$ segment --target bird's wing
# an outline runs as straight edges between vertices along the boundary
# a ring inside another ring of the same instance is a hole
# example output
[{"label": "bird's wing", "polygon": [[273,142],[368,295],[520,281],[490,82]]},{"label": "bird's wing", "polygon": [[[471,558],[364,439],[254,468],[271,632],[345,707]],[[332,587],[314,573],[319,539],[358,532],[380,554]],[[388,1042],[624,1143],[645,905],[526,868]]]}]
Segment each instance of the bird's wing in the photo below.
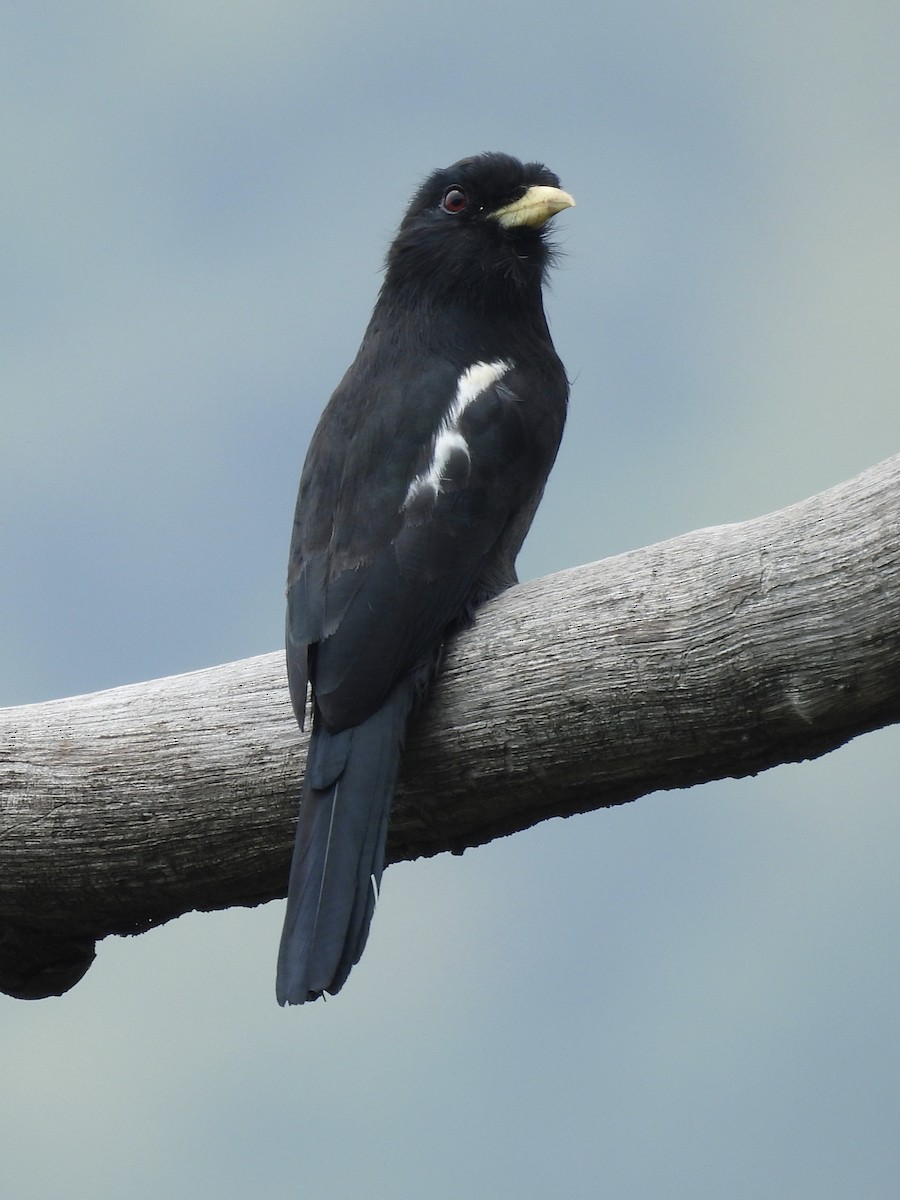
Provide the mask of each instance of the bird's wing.
[{"label": "bird's wing", "polygon": [[[296,556],[288,603],[288,660],[295,677],[292,689],[296,704],[302,684],[305,699],[306,648],[311,645],[314,696],[327,726],[335,730],[357,724],[378,709],[396,682],[411,670],[432,662],[446,629],[476,603],[515,581],[513,564],[557,449],[565,411],[565,382],[544,377],[539,388],[510,362],[479,363],[458,375],[430,416],[430,433],[404,454],[402,440],[377,447],[384,460],[374,462],[365,425],[356,434],[367,458],[365,480],[348,479],[346,470],[334,498],[329,541]],[[401,408],[421,412],[414,395]]]}]

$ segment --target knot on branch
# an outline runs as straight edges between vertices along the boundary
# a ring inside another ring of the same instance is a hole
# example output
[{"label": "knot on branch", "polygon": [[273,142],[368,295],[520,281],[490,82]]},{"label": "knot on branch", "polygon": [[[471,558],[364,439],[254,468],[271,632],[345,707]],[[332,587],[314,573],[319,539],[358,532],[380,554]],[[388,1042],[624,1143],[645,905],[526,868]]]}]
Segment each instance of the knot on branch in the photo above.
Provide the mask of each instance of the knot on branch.
[{"label": "knot on branch", "polygon": [[39,999],[61,995],[70,989],[83,977],[95,958],[95,941],[89,937],[61,937],[46,931],[5,924],[0,927],[0,990],[11,997],[19,999]]}]

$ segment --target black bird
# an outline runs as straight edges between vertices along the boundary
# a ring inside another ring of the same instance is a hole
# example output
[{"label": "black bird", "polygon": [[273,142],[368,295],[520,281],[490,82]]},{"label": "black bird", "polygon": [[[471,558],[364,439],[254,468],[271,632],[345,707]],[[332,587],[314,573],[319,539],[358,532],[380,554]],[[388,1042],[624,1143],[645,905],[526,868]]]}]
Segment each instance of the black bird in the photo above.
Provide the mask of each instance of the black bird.
[{"label": "black bird", "polygon": [[552,255],[544,223],[574,202],[547,167],[495,153],[468,158],[432,174],[414,195],[387,257],[385,278],[358,354],[327,405],[310,445],[300,483],[289,561],[287,615],[287,665],[293,708],[302,728],[311,684],[312,727],[278,965],[278,1003],[300,1003],[340,989],[363,951],[382,874],[389,816],[408,716],[433,679],[447,635],[471,620],[476,607],[516,582],[515,559],[533,518],[561,438],[569,393],[565,372],[552,344],[542,304],[542,285]]}]

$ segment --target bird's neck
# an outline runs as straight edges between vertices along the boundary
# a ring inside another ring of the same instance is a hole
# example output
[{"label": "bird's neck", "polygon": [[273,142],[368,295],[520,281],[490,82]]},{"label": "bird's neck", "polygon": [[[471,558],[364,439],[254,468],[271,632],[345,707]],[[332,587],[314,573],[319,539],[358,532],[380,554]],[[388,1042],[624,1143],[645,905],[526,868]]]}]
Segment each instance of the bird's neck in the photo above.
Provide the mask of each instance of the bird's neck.
[{"label": "bird's neck", "polygon": [[475,304],[471,296],[427,289],[383,289],[372,316],[369,330],[377,337],[410,344],[419,350],[465,362],[511,356],[517,358],[538,348],[552,346],[543,306],[540,285],[529,296],[518,290],[497,289]]}]

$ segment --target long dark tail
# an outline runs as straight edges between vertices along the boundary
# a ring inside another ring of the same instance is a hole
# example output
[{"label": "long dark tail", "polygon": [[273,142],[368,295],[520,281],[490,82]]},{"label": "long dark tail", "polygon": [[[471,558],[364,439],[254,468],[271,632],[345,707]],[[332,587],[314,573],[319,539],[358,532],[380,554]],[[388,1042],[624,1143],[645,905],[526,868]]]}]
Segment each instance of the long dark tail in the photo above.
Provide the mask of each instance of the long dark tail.
[{"label": "long dark tail", "polygon": [[404,680],[392,693],[379,711],[359,725],[333,735],[320,726],[311,735],[277,969],[277,999],[280,1004],[301,1004],[325,992],[337,993],[360,958],[365,945],[383,870],[387,828],[406,726],[413,700],[413,684]]}]

